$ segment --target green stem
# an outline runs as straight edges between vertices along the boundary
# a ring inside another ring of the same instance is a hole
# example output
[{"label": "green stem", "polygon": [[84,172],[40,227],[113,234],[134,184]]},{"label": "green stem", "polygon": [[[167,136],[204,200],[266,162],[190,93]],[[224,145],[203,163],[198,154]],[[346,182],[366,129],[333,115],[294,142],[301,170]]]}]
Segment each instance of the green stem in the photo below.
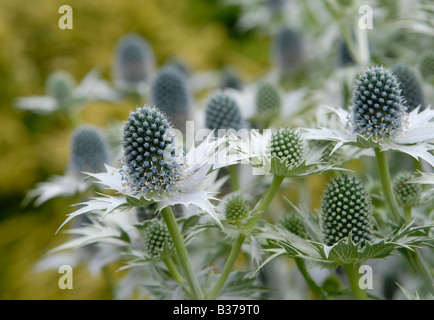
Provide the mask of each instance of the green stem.
[{"label": "green stem", "polygon": [[183,285],[184,284],[184,280],[182,276],[179,272],[176,266],[171,258],[170,257],[168,258],[162,259],[169,271],[172,276],[179,285]]},{"label": "green stem", "polygon": [[186,280],[189,285],[192,295],[194,299],[201,300],[204,298],[203,293],[194,274],[191,263],[184,241],[183,237],[180,232],[174,215],[171,207],[167,207],[160,211],[167,226],[179,258],[180,264],[185,274]]},{"label": "green stem", "polygon": [[380,177],[384,195],[390,209],[393,215],[394,222],[399,222],[401,215],[399,207],[393,192],[393,190],[389,170],[386,154],[387,153],[382,151],[378,148],[374,148],[379,171]]},{"label": "green stem", "polygon": [[242,232],[238,237],[233,246],[231,250],[230,254],[222,272],[217,282],[214,287],[207,296],[208,299],[215,300],[217,297],[220,291],[223,287],[233,267],[246,237]]},{"label": "green stem", "polygon": [[237,257],[246,238],[251,232],[259,219],[265,211],[271,202],[278,190],[280,186],[284,179],[284,177],[274,175],[272,182],[270,186],[258,205],[254,211],[254,213],[258,213],[250,220],[248,225],[243,233],[240,233],[234,245],[231,250],[230,254],[220,277],[213,289],[209,292],[208,297],[210,299],[216,299],[220,291],[223,287],[232,269]]},{"label": "green stem", "polygon": [[410,222],[412,218],[412,208],[411,206],[407,206],[405,207],[404,208],[404,212],[405,220],[408,222]]},{"label": "green stem", "polygon": [[318,299],[325,300],[326,298],[321,289],[320,288],[311,277],[307,270],[304,260],[300,258],[294,258],[294,259],[299,270],[303,276],[306,282],[311,290],[315,295]]},{"label": "green stem", "polygon": [[343,267],[347,275],[355,300],[367,300],[368,298],[366,291],[359,287],[359,276],[358,274],[359,264],[355,263],[357,264],[347,264],[343,265]]},{"label": "green stem", "polygon": [[238,172],[238,168],[236,164],[235,165],[231,165],[227,167],[229,172],[231,187],[232,187],[232,191],[235,191],[240,189],[239,177]]}]

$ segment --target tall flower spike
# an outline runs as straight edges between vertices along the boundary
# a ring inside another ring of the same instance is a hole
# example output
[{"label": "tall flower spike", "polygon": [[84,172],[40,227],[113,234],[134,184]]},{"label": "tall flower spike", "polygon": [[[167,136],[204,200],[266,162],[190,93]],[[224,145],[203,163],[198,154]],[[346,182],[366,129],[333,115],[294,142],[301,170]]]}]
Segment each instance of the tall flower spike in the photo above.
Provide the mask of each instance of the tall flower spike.
[{"label": "tall flower spike", "polygon": [[54,98],[60,106],[64,106],[70,102],[73,96],[74,90],[76,86],[76,82],[74,78],[71,74],[67,72],[62,70],[58,70],[50,74],[47,80],[46,85],[46,91],[48,95]]},{"label": "tall flower spike", "polygon": [[243,126],[243,119],[238,105],[236,101],[223,91],[217,91],[210,97],[206,106],[205,117],[205,122],[206,128],[212,130],[216,130],[214,134],[218,134],[218,129],[223,129],[230,130],[228,129],[240,130]]},{"label": "tall flower spike", "polygon": [[124,125],[123,132],[124,166],[123,177],[131,188],[137,192],[167,191],[179,180],[182,168],[176,161],[175,137],[171,126],[164,115],[156,108],[151,108],[146,106],[130,113],[128,120]]},{"label": "tall flower spike", "polygon": [[361,182],[355,178],[346,175],[342,175],[333,179],[327,186],[322,198],[321,207],[321,222],[325,243],[330,246],[336,243],[340,240],[351,235],[354,242],[357,243],[363,240],[370,240],[372,227],[372,204],[370,196]]},{"label": "tall flower spike", "polygon": [[420,60],[419,67],[420,74],[421,74],[423,79],[429,81],[433,81],[434,79],[434,52],[428,52],[424,54],[423,55]]},{"label": "tall flower spike", "polygon": [[151,257],[156,258],[160,257],[162,251],[165,243],[171,246],[172,240],[166,224],[159,220],[152,220],[146,229],[145,239],[145,247],[147,251]]},{"label": "tall flower spike", "polygon": [[282,127],[273,133],[271,139],[271,157],[277,157],[280,161],[285,162],[286,166],[291,167],[295,167],[299,165],[303,162],[303,158],[304,148],[302,141],[299,134],[288,127]]},{"label": "tall flower spike", "polygon": [[108,145],[105,139],[96,127],[88,125],[84,125],[77,128],[73,133],[71,144],[71,154],[69,168],[73,174],[79,177],[84,176],[83,172],[96,173],[105,171],[105,164],[109,163],[110,153]]},{"label": "tall flower spike", "polygon": [[406,65],[402,64],[397,64],[399,65],[394,66],[391,70],[397,77],[400,83],[400,87],[402,91],[402,95],[404,99],[404,104],[407,108],[408,113],[409,112],[413,111],[416,107],[421,106],[420,110],[425,109],[426,105],[425,98],[421,82],[414,71]]},{"label": "tall flower spike", "polygon": [[175,66],[166,66],[161,69],[153,83],[151,89],[151,104],[155,106],[166,114],[171,122],[173,122],[175,128],[182,130],[186,125],[185,121],[188,121],[190,110],[190,97],[185,77],[179,71]]},{"label": "tall flower spike", "polygon": [[280,29],[273,40],[272,49],[272,56],[275,63],[278,69],[284,72],[292,69],[298,65],[302,61],[303,55],[303,45],[301,36],[298,32],[288,27],[283,27],[285,28]]},{"label": "tall flower spike", "polygon": [[154,70],[154,54],[148,42],[141,36],[137,34],[132,34],[121,37],[117,45],[114,67],[114,77],[116,82],[121,86],[134,86],[149,80]]},{"label": "tall flower spike", "polygon": [[353,107],[349,119],[354,129],[354,132],[366,138],[372,137],[376,139],[383,138],[390,138],[394,137],[396,133],[400,131],[404,125],[406,113],[406,109],[404,105],[398,79],[392,72],[382,67],[373,67],[364,72],[356,82],[355,89],[353,95]]},{"label": "tall flower spike", "polygon": [[418,176],[411,172],[400,172],[394,180],[394,191],[398,201],[400,205],[404,207],[409,206],[413,206],[418,204],[420,200],[422,192],[422,188],[421,184],[417,183],[405,183],[417,177]]}]

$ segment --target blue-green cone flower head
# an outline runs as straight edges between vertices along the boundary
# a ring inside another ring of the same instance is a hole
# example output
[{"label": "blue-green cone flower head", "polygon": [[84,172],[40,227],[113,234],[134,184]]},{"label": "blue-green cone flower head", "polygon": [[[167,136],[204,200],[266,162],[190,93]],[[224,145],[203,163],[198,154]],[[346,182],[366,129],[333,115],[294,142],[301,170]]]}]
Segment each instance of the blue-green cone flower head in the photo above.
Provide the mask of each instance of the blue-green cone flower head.
[{"label": "blue-green cone flower head", "polygon": [[215,134],[217,135],[219,129],[223,129],[227,130],[232,129],[236,131],[242,129],[244,125],[244,121],[237,103],[231,96],[223,91],[218,90],[211,95],[207,103],[205,113],[205,125],[207,129],[211,130],[215,130]]},{"label": "blue-green cone flower head", "polygon": [[373,67],[364,72],[356,82],[353,94],[353,105],[349,120],[353,128],[355,133],[364,137],[377,139],[386,138],[393,138],[396,134],[402,130],[405,124],[407,114],[400,88],[398,78],[388,69],[381,67]]},{"label": "blue-green cone flower head", "polygon": [[234,196],[226,203],[225,212],[226,219],[231,222],[234,222],[242,220],[248,217],[250,212],[249,206],[247,202],[240,196]]},{"label": "blue-green cone flower head", "polygon": [[272,47],[272,56],[275,63],[277,67],[280,71],[285,72],[290,70],[294,68],[300,64],[303,58],[303,42],[299,32],[293,29],[288,27],[284,27],[278,31],[273,40]]},{"label": "blue-green cone flower head", "polygon": [[151,104],[155,106],[166,114],[169,120],[173,123],[175,128],[180,129],[185,127],[185,122],[189,117],[191,98],[188,90],[186,77],[174,66],[164,66],[159,72],[153,82],[151,89]]},{"label": "blue-green cone flower head", "polygon": [[61,106],[65,106],[71,101],[73,97],[73,93],[76,86],[76,82],[73,76],[69,73],[63,70],[57,70],[50,74],[47,80],[46,85],[46,91],[48,95],[56,99],[57,103]]},{"label": "blue-green cone flower head", "polygon": [[300,216],[293,212],[284,215],[280,222],[280,223],[285,229],[298,236],[305,239],[308,237],[307,231],[305,226]]},{"label": "blue-green cone flower head", "polygon": [[145,232],[145,248],[149,255],[154,258],[159,258],[164,247],[165,243],[170,246],[172,244],[172,240],[166,224],[159,220],[152,220],[147,227]]},{"label": "blue-green cone flower head", "polygon": [[278,117],[281,111],[282,100],[278,89],[275,85],[267,82],[262,82],[264,83],[259,84],[256,94],[255,102],[256,106],[256,113],[260,118],[264,118],[268,119]]},{"label": "blue-green cone flower head", "polygon": [[402,64],[398,64],[391,69],[393,73],[398,79],[400,83],[401,93],[404,100],[404,104],[407,108],[407,112],[410,112],[416,108],[416,107],[421,106],[420,110],[425,109],[426,105],[422,84],[417,75],[411,68],[406,65]]},{"label": "blue-green cone flower head", "polygon": [[421,73],[423,79],[429,81],[434,81],[434,52],[427,52],[422,55],[422,56],[419,63],[419,67],[420,75]]},{"label": "blue-green cone flower head", "polygon": [[408,181],[413,179],[417,177],[417,175],[411,172],[404,172],[399,173],[394,180],[394,187],[393,189],[399,204],[404,207],[409,207],[413,206],[418,205],[421,198],[422,190],[422,185],[417,183],[407,183]]},{"label": "blue-green cone flower head", "polygon": [[71,143],[71,153],[69,165],[69,168],[73,174],[79,177],[85,176],[83,172],[94,173],[105,172],[105,166],[110,160],[110,153],[108,145],[104,137],[96,127],[88,125],[83,125],[75,129],[72,136]]},{"label": "blue-green cone flower head", "polygon": [[271,139],[271,144],[270,148],[271,156],[279,159],[280,161],[285,163],[287,167],[296,167],[300,165],[303,161],[304,157],[304,145],[299,133],[288,127],[282,127],[273,132]]},{"label": "blue-green cone flower head", "polygon": [[180,178],[182,169],[182,165],[177,162],[177,150],[175,146],[175,137],[173,129],[167,119],[161,111],[156,108],[146,106],[131,113],[123,128],[124,169],[122,171],[123,177],[131,189],[138,193],[158,192],[171,190],[171,188]]},{"label": "blue-green cone flower head", "polygon": [[130,34],[122,37],[118,42],[116,52],[114,67],[114,78],[117,83],[122,86],[134,86],[149,81],[154,71],[155,63],[154,54],[151,47],[145,38],[137,34]]},{"label": "blue-green cone flower head", "polygon": [[356,243],[362,241],[371,239],[372,227],[372,201],[370,196],[362,182],[345,174],[335,178],[327,185],[322,198],[321,207],[321,224],[325,243],[330,246],[347,237],[351,234],[352,240]]}]

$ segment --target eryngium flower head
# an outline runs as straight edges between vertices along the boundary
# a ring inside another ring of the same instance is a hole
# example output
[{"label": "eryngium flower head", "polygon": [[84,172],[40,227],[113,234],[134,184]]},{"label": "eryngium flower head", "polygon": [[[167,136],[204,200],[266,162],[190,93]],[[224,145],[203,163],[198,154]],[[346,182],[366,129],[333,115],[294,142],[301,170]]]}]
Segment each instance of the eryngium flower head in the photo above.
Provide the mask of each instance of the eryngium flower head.
[{"label": "eryngium flower head", "polygon": [[123,176],[132,190],[138,192],[167,191],[180,177],[181,166],[175,161],[176,153],[174,141],[175,137],[171,126],[162,112],[155,108],[145,106],[136,110],[135,112],[131,112],[128,119],[124,125],[123,132],[124,165]]},{"label": "eryngium flower head", "polygon": [[172,244],[172,240],[169,233],[167,226],[163,222],[159,220],[152,220],[146,229],[145,238],[145,247],[148,253],[151,257],[156,258],[160,257],[160,255],[164,247],[164,244],[170,245]]},{"label": "eryngium flower head", "polygon": [[426,80],[431,81],[429,80],[434,80],[434,52],[428,52],[422,55],[419,65],[419,69],[420,73],[421,74],[423,79]]},{"label": "eryngium flower head", "polygon": [[114,74],[115,80],[122,85],[136,85],[140,83],[148,81],[152,74],[154,69],[154,55],[150,46],[146,40],[141,36],[137,34],[131,34],[123,37],[119,40],[116,51],[116,60],[114,64]]},{"label": "eryngium flower head", "polygon": [[280,161],[284,161],[288,167],[295,167],[299,165],[303,162],[303,158],[304,148],[301,138],[299,134],[288,127],[283,127],[278,129],[272,134],[271,143],[271,157],[277,157]]},{"label": "eryngium flower head", "polygon": [[415,183],[405,183],[417,177],[414,173],[410,172],[400,172],[394,180],[394,192],[400,205],[404,207],[407,206],[413,206],[418,204],[420,200],[422,192],[422,188],[421,184]]},{"label": "eryngium flower head", "polygon": [[381,138],[392,138],[403,126],[405,121],[406,109],[404,105],[398,79],[392,72],[382,67],[373,67],[364,72],[356,82],[355,89],[353,95],[353,107],[350,116],[350,120],[354,128],[354,132],[366,138],[372,137],[376,139]]},{"label": "eryngium flower head", "polygon": [[280,112],[281,108],[281,98],[278,89],[273,84],[264,82],[260,84],[256,93],[256,110],[257,114],[261,116],[266,118],[278,116]]},{"label": "eryngium flower head", "polygon": [[234,196],[233,198],[229,199],[226,205],[225,211],[225,215],[227,220],[232,222],[239,221],[249,216],[249,214],[250,210],[247,202],[240,196]]},{"label": "eryngium flower head", "polygon": [[71,74],[67,72],[62,70],[58,70],[50,74],[47,80],[46,85],[46,90],[47,94],[56,99],[57,102],[61,107],[70,102],[73,96],[73,92],[76,86],[76,82],[74,78]]},{"label": "eryngium flower head", "polygon": [[292,212],[288,214],[285,214],[280,222],[280,223],[285,229],[298,236],[302,238],[307,238],[307,231],[305,226],[302,220],[298,215],[293,212]]},{"label": "eryngium flower head", "polygon": [[217,91],[212,95],[208,101],[206,106],[205,117],[205,127],[211,130],[216,130],[214,134],[218,134],[218,129],[224,129],[228,130],[231,129],[236,130],[240,130],[243,126],[243,119],[238,105],[236,101],[231,97],[223,91]]},{"label": "eryngium flower head", "polygon": [[162,68],[154,80],[151,89],[151,104],[156,106],[159,109],[163,111],[174,124],[175,128],[181,128],[184,120],[184,127],[186,118],[189,111],[190,103],[190,96],[188,90],[185,76],[174,66],[167,66]]},{"label": "eryngium flower head", "polygon": [[404,105],[407,107],[407,111],[410,112],[416,108],[416,107],[421,106],[420,110],[425,109],[426,105],[425,98],[421,83],[416,73],[412,69],[407,66],[402,64],[398,64],[391,69],[393,73],[398,79],[400,83],[401,93],[403,97],[404,101]]},{"label": "eryngium flower head", "polygon": [[321,207],[321,222],[325,243],[330,246],[336,243],[340,240],[350,235],[355,243],[365,240],[370,240],[371,236],[372,222],[372,205],[371,198],[363,184],[355,178],[346,175],[342,175],[333,179],[327,186],[322,198]]},{"label": "eryngium flower head", "polygon": [[107,142],[97,128],[88,125],[84,125],[77,128],[73,133],[71,143],[70,169],[76,176],[83,176],[82,172],[94,173],[103,172],[105,169],[105,164],[109,162],[110,153]]},{"label": "eryngium flower head", "polygon": [[296,31],[288,27],[284,27],[278,31],[273,41],[272,51],[272,55],[277,67],[284,72],[294,68],[301,62],[303,55],[303,45],[302,40],[300,34]]}]

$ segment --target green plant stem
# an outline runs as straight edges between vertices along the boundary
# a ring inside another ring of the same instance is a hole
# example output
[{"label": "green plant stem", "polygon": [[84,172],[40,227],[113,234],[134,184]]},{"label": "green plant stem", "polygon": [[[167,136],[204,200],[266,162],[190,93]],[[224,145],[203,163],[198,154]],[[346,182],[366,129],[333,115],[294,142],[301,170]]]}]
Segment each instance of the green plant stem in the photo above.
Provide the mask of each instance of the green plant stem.
[{"label": "green plant stem", "polygon": [[179,285],[183,285],[185,281],[184,280],[182,276],[179,272],[176,266],[171,258],[170,257],[168,258],[162,259],[162,260],[168,269],[170,273],[174,279]]},{"label": "green plant stem", "polygon": [[238,166],[235,164],[227,167],[229,172],[230,181],[232,189],[232,191],[236,191],[240,189],[239,177],[238,172]]},{"label": "green plant stem", "polygon": [[407,206],[405,207],[404,208],[404,212],[405,220],[408,222],[410,222],[412,218],[412,208],[411,206]]},{"label": "green plant stem", "polygon": [[389,170],[386,153],[382,151],[378,148],[374,148],[379,172],[384,195],[388,205],[393,215],[394,222],[399,222],[401,215],[399,207],[393,192],[393,190]]},{"label": "green plant stem", "polygon": [[193,271],[191,263],[184,241],[183,237],[180,232],[174,215],[171,207],[167,207],[160,211],[167,226],[176,250],[180,263],[182,269],[186,278],[186,280],[189,285],[192,295],[193,299],[201,300],[204,299],[203,293],[201,289]]},{"label": "green plant stem", "polygon": [[215,300],[223,287],[225,283],[231,272],[246,237],[245,235],[241,233],[236,240],[232,248],[223,270],[217,282],[211,291],[207,295],[207,299]]},{"label": "green plant stem", "polygon": [[250,221],[244,232],[240,233],[232,248],[227,261],[218,281],[214,287],[207,296],[208,299],[216,299],[220,291],[223,287],[229,275],[238,256],[242,246],[246,238],[251,232],[259,219],[265,211],[271,202],[278,190],[280,186],[284,179],[284,177],[274,175],[273,180],[270,186],[264,196],[259,203],[253,213],[257,213]]},{"label": "green plant stem", "polygon": [[347,275],[355,300],[367,300],[368,298],[366,291],[359,287],[359,281],[358,270],[360,265],[356,263],[357,264],[349,264],[343,265],[343,267]]},{"label": "green plant stem", "polygon": [[304,278],[310,289],[318,299],[325,300],[326,298],[321,289],[315,282],[311,277],[307,270],[305,263],[305,261],[301,258],[294,258],[294,259],[299,270]]}]

